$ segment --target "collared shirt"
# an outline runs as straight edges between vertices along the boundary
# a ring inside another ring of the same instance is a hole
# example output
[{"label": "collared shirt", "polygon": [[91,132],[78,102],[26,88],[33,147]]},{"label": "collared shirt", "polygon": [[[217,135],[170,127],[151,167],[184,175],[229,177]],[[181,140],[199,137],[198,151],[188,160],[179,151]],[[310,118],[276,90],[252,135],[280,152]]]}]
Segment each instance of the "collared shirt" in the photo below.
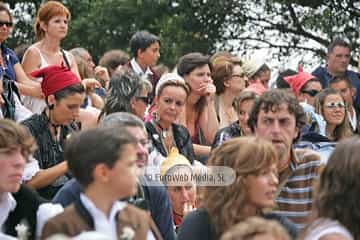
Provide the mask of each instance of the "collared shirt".
[{"label": "collared shirt", "polygon": [[153,75],[153,73],[149,67],[148,66],[146,70],[145,73],[136,61],[135,58],[132,58],[130,62],[130,64],[133,70],[136,74],[140,76],[144,75],[149,76],[149,75]]},{"label": "collared shirt", "polygon": [[353,112],[353,116],[352,117],[350,111],[348,111],[348,118],[351,125],[353,131],[356,131],[357,129],[357,116],[356,111],[352,105],[351,107]]},{"label": "collared shirt", "polygon": [[279,215],[287,218],[295,223],[298,228],[303,228],[307,222],[309,214],[311,213],[313,198],[313,188],[314,182],[318,179],[321,165],[319,154],[309,149],[293,149],[291,153],[291,159],[288,167],[280,173],[279,179],[280,193],[276,199],[277,207],[274,212]]},{"label": "collared shirt", "polygon": [[11,211],[13,211],[15,208],[17,203],[13,196],[9,193],[4,193],[0,198],[0,207],[1,211],[0,212],[0,223],[1,231],[2,233],[3,225],[7,219]]},{"label": "collared shirt", "polygon": [[116,219],[118,212],[125,208],[127,205],[127,203],[118,201],[115,201],[110,211],[109,217],[106,216],[102,211],[98,209],[90,199],[83,194],[81,194],[80,197],[81,201],[86,209],[88,210],[94,221],[95,230],[97,231],[105,234],[111,236],[112,239],[117,239],[117,219]]},{"label": "collared shirt", "polygon": [[2,43],[0,47],[2,51],[2,56],[6,66],[4,67],[6,68],[0,67],[0,73],[6,73],[9,78],[13,80],[16,80],[16,74],[13,66],[20,62],[16,55],[14,51],[7,47],[3,44]]}]

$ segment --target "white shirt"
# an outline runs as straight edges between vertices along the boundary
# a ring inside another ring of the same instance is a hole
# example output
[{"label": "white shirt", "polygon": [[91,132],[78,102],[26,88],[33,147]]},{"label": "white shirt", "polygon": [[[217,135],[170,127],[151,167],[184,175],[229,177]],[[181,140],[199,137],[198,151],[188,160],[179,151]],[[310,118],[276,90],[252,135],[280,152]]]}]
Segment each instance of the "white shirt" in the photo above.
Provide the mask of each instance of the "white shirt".
[{"label": "white shirt", "polygon": [[144,76],[153,75],[153,73],[149,67],[148,66],[146,70],[145,73],[136,61],[134,57],[132,60],[131,58],[130,64],[133,70],[137,75],[141,76],[146,75]]},{"label": "white shirt", "polygon": [[112,239],[117,239],[117,224],[116,217],[117,213],[123,209],[127,206],[127,203],[119,201],[115,201],[110,211],[110,214],[108,218],[102,211],[98,209],[90,199],[83,194],[81,194],[80,197],[81,201],[86,209],[88,210],[94,221],[95,230],[98,232],[111,236]]},{"label": "white shirt", "polygon": [[309,229],[304,238],[304,240],[318,240],[322,237],[329,234],[339,234],[349,240],[353,240],[354,239],[350,232],[340,223],[338,221],[326,218],[320,218],[314,222],[310,225]]},{"label": "white shirt", "polygon": [[16,206],[16,201],[11,194],[7,192],[8,193],[3,193],[1,197],[0,195],[0,223],[1,231],[2,233],[3,225],[7,219],[10,213],[10,212],[14,210]]},{"label": "white shirt", "polygon": [[351,106],[351,107],[353,111],[353,117],[351,117],[351,115],[350,111],[348,111],[348,115],[349,121],[352,127],[353,131],[355,131],[357,127],[357,118],[355,109]]}]

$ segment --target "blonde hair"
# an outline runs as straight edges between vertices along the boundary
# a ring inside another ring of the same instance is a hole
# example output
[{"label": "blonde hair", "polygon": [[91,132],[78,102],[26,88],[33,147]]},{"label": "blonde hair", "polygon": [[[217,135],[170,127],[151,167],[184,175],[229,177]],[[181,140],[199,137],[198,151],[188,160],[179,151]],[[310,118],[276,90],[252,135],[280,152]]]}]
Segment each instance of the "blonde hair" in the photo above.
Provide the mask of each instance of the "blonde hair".
[{"label": "blonde hair", "polygon": [[64,15],[69,21],[71,18],[71,14],[69,10],[61,3],[57,1],[48,1],[41,5],[37,13],[37,16],[35,21],[34,28],[35,34],[38,41],[44,38],[45,34],[45,32],[41,27],[41,22],[48,24],[51,18],[55,17],[53,16]]},{"label": "blonde hair", "polygon": [[246,180],[247,176],[259,174],[263,170],[269,167],[273,164],[277,162],[277,157],[275,149],[269,141],[255,137],[240,137],[227,141],[217,148],[213,150],[207,164],[209,166],[225,166],[230,167],[236,172],[236,179],[231,185],[227,186],[205,187],[202,193],[202,198],[203,200],[201,204],[208,212],[213,224],[216,228],[217,233],[221,234],[235,224],[243,220],[246,216],[241,215],[247,200],[248,186]]},{"label": "blonde hair", "polygon": [[273,220],[268,220],[258,217],[250,217],[244,221],[235,225],[223,234],[220,240],[250,240],[258,235],[265,234],[271,234],[275,239],[280,240],[290,240],[290,237],[284,228],[277,222]]}]

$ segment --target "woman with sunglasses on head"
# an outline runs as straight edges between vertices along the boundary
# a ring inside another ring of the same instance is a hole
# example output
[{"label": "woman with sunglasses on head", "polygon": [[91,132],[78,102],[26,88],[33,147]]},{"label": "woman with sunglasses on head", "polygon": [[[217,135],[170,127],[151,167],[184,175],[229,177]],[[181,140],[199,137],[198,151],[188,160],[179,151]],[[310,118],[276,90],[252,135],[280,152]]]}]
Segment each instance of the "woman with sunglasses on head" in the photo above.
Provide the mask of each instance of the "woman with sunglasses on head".
[{"label": "woman with sunglasses on head", "polygon": [[240,60],[234,57],[224,56],[220,56],[212,59],[212,64],[213,68],[212,75],[213,80],[216,87],[216,92],[215,103],[216,111],[219,122],[219,128],[223,128],[228,126],[237,120],[237,115],[233,105],[234,100],[241,92],[246,87],[247,83],[247,78],[241,66],[242,64]]},{"label": "woman with sunglasses on head", "polygon": [[143,120],[147,108],[150,104],[150,94],[152,90],[152,86],[150,82],[146,79],[138,76],[132,72],[126,69],[122,69],[115,72],[110,79],[108,91],[105,103],[103,108],[100,114],[100,118],[115,112],[128,112],[133,114]]},{"label": "woman with sunglasses on head", "polygon": [[[16,88],[16,90],[18,89],[20,94],[38,97],[41,98],[43,97],[39,83],[33,83],[26,75],[14,51],[7,47],[4,42],[6,41],[14,26],[13,18],[9,10],[5,4],[0,2],[0,75],[1,79],[3,79],[2,83],[4,87],[5,94],[8,93],[10,84],[12,89]],[[19,121],[23,120],[28,117],[32,114],[29,110],[24,108],[21,103],[18,95],[13,92],[12,91],[13,97],[12,99],[2,99],[5,100],[12,101],[12,103],[16,109],[13,109],[14,112],[11,113],[7,112],[13,108],[7,110],[5,114],[4,109],[2,109],[2,113],[4,113],[5,117],[10,118],[14,120]],[[8,109],[8,103],[6,103],[1,106],[2,108],[7,107]]]},{"label": "woman with sunglasses on head", "polygon": [[68,170],[67,163],[64,158],[64,150],[65,140],[69,137],[72,132],[80,130],[80,126],[74,121],[79,117],[80,107],[84,100],[85,96],[85,89],[77,75],[76,75],[66,67],[53,65],[33,72],[31,73],[33,77],[42,77],[43,79],[41,86],[44,93],[47,106],[41,114],[35,114],[23,122],[35,139],[38,147],[34,154],[34,158],[38,161],[41,170],[34,175],[26,184],[38,190],[41,196],[47,199],[51,199],[57,192],[71,177],[67,172]]},{"label": "woman with sunglasses on head", "polygon": [[189,89],[182,77],[175,73],[167,73],[162,76],[157,84],[155,91],[155,100],[154,98],[155,110],[153,119],[146,123],[146,129],[154,147],[153,152],[150,154],[149,159],[150,165],[159,166],[168,155],[173,147],[176,147],[182,155],[183,155],[192,163],[195,161],[195,156],[192,144],[191,137],[187,128],[179,124],[180,117],[184,110],[187,98],[189,93]]}]

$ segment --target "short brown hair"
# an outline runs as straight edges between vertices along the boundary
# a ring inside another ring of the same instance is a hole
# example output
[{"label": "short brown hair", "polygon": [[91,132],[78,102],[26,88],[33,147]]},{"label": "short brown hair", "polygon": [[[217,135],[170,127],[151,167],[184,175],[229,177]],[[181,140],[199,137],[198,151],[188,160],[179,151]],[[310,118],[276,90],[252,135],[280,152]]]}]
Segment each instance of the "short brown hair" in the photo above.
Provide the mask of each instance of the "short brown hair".
[{"label": "short brown hair", "polygon": [[302,107],[298,102],[294,95],[289,90],[281,89],[273,89],[268,91],[267,91],[259,97],[259,98],[255,103],[249,117],[248,124],[250,128],[254,131],[257,124],[258,116],[260,111],[262,110],[266,112],[273,111],[277,111],[278,107],[282,104],[286,104],[288,109],[289,113],[295,115],[296,126],[300,131],[306,123],[306,115]]},{"label": "short brown hair", "polygon": [[231,79],[233,73],[233,69],[235,65],[237,65],[241,66],[242,62],[238,59],[234,57],[223,56],[219,56],[212,61],[212,68],[213,66],[212,76],[214,83],[216,87],[216,93],[219,94],[223,93],[225,89],[224,81]]},{"label": "short brown hair", "polygon": [[71,14],[69,10],[61,3],[57,1],[48,1],[43,4],[40,7],[37,13],[37,15],[34,26],[34,30],[36,35],[37,40],[40,40],[44,38],[45,34],[44,30],[41,28],[40,23],[43,22],[43,23],[48,24],[48,23],[52,17],[59,15],[65,15],[68,20],[72,19],[71,18]]},{"label": "short brown hair", "polygon": [[28,158],[28,156],[34,152],[36,148],[36,144],[34,139],[28,130],[23,126],[11,120],[7,119],[0,119],[0,149],[11,149],[19,147],[21,148],[21,152],[24,158]]}]

